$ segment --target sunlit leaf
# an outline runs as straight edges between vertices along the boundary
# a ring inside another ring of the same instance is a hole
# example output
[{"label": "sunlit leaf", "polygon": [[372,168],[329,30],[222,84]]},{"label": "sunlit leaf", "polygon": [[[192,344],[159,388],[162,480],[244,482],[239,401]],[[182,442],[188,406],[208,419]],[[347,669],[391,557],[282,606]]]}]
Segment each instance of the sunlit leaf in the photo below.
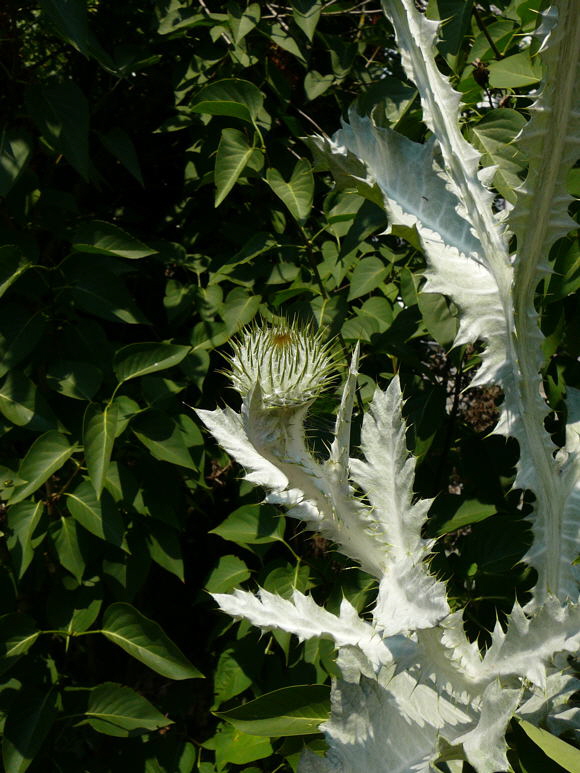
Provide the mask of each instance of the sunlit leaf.
[{"label": "sunlit leaf", "polygon": [[41,501],[35,502],[27,500],[8,508],[7,522],[10,531],[7,543],[13,561],[17,569],[18,579],[22,577],[33,559],[35,550],[43,542],[46,532],[46,526],[39,528],[40,522],[45,509],[45,503]]},{"label": "sunlit leaf", "polygon": [[169,416],[159,411],[149,411],[133,422],[132,429],[136,436],[150,452],[154,458],[193,470],[198,468],[190,452],[186,436],[180,425]]},{"label": "sunlit leaf", "polygon": [[85,458],[89,475],[97,496],[100,497],[110,460],[117,428],[118,408],[117,403],[108,404],[102,409],[95,404],[90,404],[87,408],[84,418],[83,427],[83,439],[85,451]]},{"label": "sunlit leaf", "polygon": [[246,505],[235,510],[219,525],[209,532],[218,535],[227,540],[247,545],[256,544],[263,544],[282,539],[284,532],[284,520],[272,507],[261,505]]},{"label": "sunlit leaf", "polygon": [[39,636],[39,631],[34,620],[30,616],[19,613],[10,613],[0,617],[0,674],[7,670],[30,649]]},{"label": "sunlit leaf", "polygon": [[220,557],[216,567],[213,569],[208,578],[205,585],[206,590],[211,593],[224,593],[238,586],[243,582],[250,577],[250,572],[246,564],[239,557],[232,555],[226,555]]},{"label": "sunlit leaf", "polygon": [[180,363],[190,351],[190,347],[166,343],[137,343],[127,345],[119,350],[114,357],[113,365],[118,381],[123,382],[148,374],[164,370]]},{"label": "sunlit leaf", "polygon": [[292,215],[301,224],[307,219],[312,207],[314,187],[314,180],[310,163],[305,159],[301,159],[296,164],[289,181],[285,180],[277,169],[273,168],[268,169],[266,176],[267,181],[274,192],[284,203]]},{"label": "sunlit leaf", "polygon": [[549,758],[553,760],[565,770],[571,773],[576,773],[580,768],[580,750],[549,732],[543,729],[536,727],[528,721],[520,719],[519,724],[528,736]]},{"label": "sunlit leaf", "polygon": [[27,482],[16,488],[9,501],[11,505],[20,502],[33,493],[65,463],[76,450],[75,446],[71,446],[63,435],[56,431],[49,431],[37,438],[22,460],[19,470],[20,477]]},{"label": "sunlit leaf", "polygon": [[228,116],[241,119],[250,123],[255,123],[263,104],[263,95],[256,85],[246,80],[231,78],[216,81],[204,87],[195,95],[190,109],[195,112],[203,113],[220,116]]},{"label": "sunlit leaf", "polygon": [[122,544],[125,527],[123,519],[111,497],[106,492],[99,501],[90,480],[84,480],[72,491],[64,493],[69,511],[76,521],[92,534],[117,546]]},{"label": "sunlit leaf", "polygon": [[380,285],[387,275],[387,268],[383,262],[378,257],[368,257],[363,259],[357,263],[351,278],[348,300],[352,300],[370,292]]},{"label": "sunlit leaf", "polygon": [[90,726],[94,729],[103,734],[121,738],[155,731],[172,724],[171,720],[166,717],[147,700],[129,687],[111,682],[105,682],[88,691],[86,709],[84,713]]},{"label": "sunlit leaf", "polygon": [[242,132],[233,128],[222,129],[222,134],[217,153],[214,175],[216,189],[215,206],[218,207],[232,189],[250,160],[257,151],[248,141]]},{"label": "sunlit leaf", "polygon": [[489,82],[491,87],[496,88],[516,88],[523,87],[535,84],[539,82],[541,78],[541,64],[537,58],[531,59],[528,51],[523,51],[490,63],[488,67],[489,71]]},{"label": "sunlit leaf", "polygon": [[158,624],[143,615],[131,605],[119,602],[112,605],[105,611],[101,632],[111,641],[156,672],[171,679],[185,679],[198,678],[202,675],[189,661],[180,650],[167,636]]},{"label": "sunlit leaf", "polygon": [[324,685],[309,685],[286,687],[266,694],[226,712],[216,712],[217,716],[228,721],[241,731],[254,735],[273,736],[282,736],[303,735],[319,732],[319,725],[328,719],[330,712],[329,688]]},{"label": "sunlit leaf", "polygon": [[76,231],[73,238],[73,248],[79,252],[111,255],[131,259],[140,259],[155,254],[156,250],[150,248],[117,226],[103,221],[93,221],[82,224]]}]

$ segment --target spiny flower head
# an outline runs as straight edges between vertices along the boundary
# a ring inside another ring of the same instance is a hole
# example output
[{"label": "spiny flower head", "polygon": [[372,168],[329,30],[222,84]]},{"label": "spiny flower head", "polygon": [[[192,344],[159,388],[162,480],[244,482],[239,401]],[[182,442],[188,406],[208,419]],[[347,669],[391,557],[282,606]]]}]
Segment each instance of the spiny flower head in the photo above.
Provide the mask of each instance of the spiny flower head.
[{"label": "spiny flower head", "polygon": [[237,338],[232,341],[233,356],[228,357],[230,368],[229,374],[234,388],[244,397],[256,386],[260,386],[264,407],[297,407],[306,405],[314,400],[329,384],[335,365],[335,359],[330,346],[323,342],[321,334],[313,331],[310,326],[300,326],[296,323],[280,322],[272,324],[264,323],[251,325],[243,330]]}]

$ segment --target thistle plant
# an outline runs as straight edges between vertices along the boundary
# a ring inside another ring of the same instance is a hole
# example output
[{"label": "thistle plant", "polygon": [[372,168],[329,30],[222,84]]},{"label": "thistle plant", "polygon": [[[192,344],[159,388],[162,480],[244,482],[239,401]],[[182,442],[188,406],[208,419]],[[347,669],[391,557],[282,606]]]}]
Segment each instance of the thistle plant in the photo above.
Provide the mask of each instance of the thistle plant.
[{"label": "thistle plant", "polygon": [[580,451],[578,393],[568,389],[568,425],[565,447],[557,449],[543,425],[549,410],[541,395],[542,340],[535,300],[536,287],[549,269],[548,254],[555,241],[577,226],[568,215],[567,174],[578,158],[578,139],[573,126],[580,112],[576,98],[580,47],[580,15],[575,0],[558,0],[544,14],[538,33],[545,78],[531,111],[532,116],[518,141],[529,157],[529,170],[512,209],[495,210],[489,171],[479,169],[479,155],[460,132],[460,99],[434,63],[438,24],[425,18],[410,0],[384,0],[384,10],[392,22],[406,73],[420,91],[424,122],[433,136],[420,145],[355,113],[332,140],[318,136],[311,141],[320,159],[337,179],[384,206],[391,224],[416,228],[428,263],[426,292],[444,293],[455,302],[461,317],[455,345],[478,341],[485,343],[482,364],[472,384],[498,384],[505,397],[495,432],[515,438],[520,446],[515,488],[531,490],[536,497],[530,520],[535,540],[525,559],[538,573],[531,600],[522,608],[516,601],[504,627],[497,623],[485,654],[465,634],[461,610],[451,611],[443,582],[431,573],[429,559],[434,543],[421,535],[431,501],[414,499],[415,460],[406,449],[400,382],[395,376],[386,391],[377,390],[362,425],[361,459],[349,459],[351,417],[357,377],[358,351],[353,355],[337,415],[333,442],[326,460],[314,459],[305,442],[303,421],[310,402],[322,385],[329,361],[320,339],[289,326],[283,334],[269,328],[251,330],[236,345],[231,363],[233,384],[243,395],[241,414],[229,408],[197,412],[221,445],[247,469],[247,479],[266,488],[267,498],[331,541],[377,580],[379,594],[370,619],[362,619],[346,599],[334,615],[299,591],[289,601],[265,591],[214,595],[221,609],[265,629],[280,629],[306,639],[317,636],[335,641],[341,675],[332,685],[332,716],[323,726],[330,748],[325,759],[305,752],[299,773],[382,771],[428,771],[446,749],[447,759],[466,758],[480,773],[507,770],[505,731],[514,715],[557,732],[578,728],[579,712],[567,702],[579,684],[567,667],[567,657],[580,645],[580,613],[576,559],[579,547]]}]

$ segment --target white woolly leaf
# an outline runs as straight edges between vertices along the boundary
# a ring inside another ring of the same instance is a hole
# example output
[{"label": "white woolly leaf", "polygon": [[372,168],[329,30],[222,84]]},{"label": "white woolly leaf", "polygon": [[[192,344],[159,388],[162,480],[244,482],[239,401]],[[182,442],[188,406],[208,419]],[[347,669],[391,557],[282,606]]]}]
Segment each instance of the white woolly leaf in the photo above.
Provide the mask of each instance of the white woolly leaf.
[{"label": "white woolly leaf", "polygon": [[550,592],[562,599],[578,600],[578,574],[572,566],[578,550],[578,522],[575,514],[580,503],[579,481],[580,469],[572,459],[561,473],[553,459],[553,447],[542,431],[542,422],[547,410],[539,396],[539,380],[537,372],[541,366],[541,339],[534,304],[536,286],[548,268],[548,253],[555,241],[577,226],[567,213],[572,199],[566,189],[567,174],[580,155],[578,128],[580,105],[578,82],[580,75],[580,17],[577,0],[559,0],[545,14],[537,36],[541,39],[542,60],[545,77],[542,88],[532,108],[532,118],[523,131],[519,141],[529,158],[528,174],[518,193],[518,199],[508,221],[517,238],[517,251],[514,297],[522,374],[522,405],[513,407],[502,428],[514,434],[520,443],[522,460],[516,484],[532,488],[539,497],[533,522],[534,544],[525,559],[538,570],[539,578],[535,591],[535,605],[540,603]]},{"label": "white woolly leaf", "polygon": [[366,461],[351,459],[351,474],[356,483],[363,489],[370,503],[370,512],[376,533],[388,547],[384,554],[383,569],[374,617],[377,628],[387,635],[434,626],[449,613],[444,584],[436,580],[429,572],[425,561],[434,543],[421,537],[421,530],[426,520],[431,500],[421,500],[413,505],[413,489],[415,461],[407,452],[405,438],[405,426],[402,416],[402,396],[398,377],[394,377],[385,393],[378,389],[363,422],[361,446]]},{"label": "white woolly leaf", "polygon": [[198,409],[196,413],[224,449],[250,472],[245,477],[252,482],[274,490],[279,490],[287,487],[288,481],[285,475],[275,466],[258,453],[250,442],[244,429],[242,417],[227,406],[225,409],[217,409],[213,411]]},{"label": "white woolly leaf", "polygon": [[479,720],[475,728],[455,741],[462,743],[467,758],[479,773],[493,773],[509,769],[507,757],[507,744],[505,740],[506,727],[516,709],[521,696],[521,689],[507,689],[497,680],[493,680],[487,687],[482,697]]},{"label": "white woolly leaf", "polygon": [[482,674],[490,675],[520,675],[544,689],[546,682],[546,669],[555,653],[564,652],[575,653],[580,647],[580,606],[576,605],[561,606],[555,597],[549,597],[546,601],[530,619],[519,605],[515,604],[510,616],[508,630],[504,634],[498,623],[494,632],[492,645],[482,663]]},{"label": "white woolly leaf", "polygon": [[338,617],[316,604],[312,598],[295,590],[291,601],[260,588],[258,596],[239,589],[230,594],[212,594],[222,610],[234,617],[242,617],[263,630],[271,630],[275,629],[292,633],[302,640],[318,637],[331,638],[338,647],[357,646],[375,667],[392,662],[392,656],[387,643],[381,638],[370,624],[363,621],[347,599],[343,599]]}]

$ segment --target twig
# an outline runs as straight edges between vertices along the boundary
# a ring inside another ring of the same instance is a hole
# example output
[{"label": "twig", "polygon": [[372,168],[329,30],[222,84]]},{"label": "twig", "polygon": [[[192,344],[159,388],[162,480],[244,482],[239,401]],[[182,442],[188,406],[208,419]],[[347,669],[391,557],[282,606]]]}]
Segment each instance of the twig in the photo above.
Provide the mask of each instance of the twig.
[{"label": "twig", "polygon": [[274,16],[279,22],[282,29],[287,33],[289,33],[289,26],[283,19],[281,15],[279,15],[269,3],[266,3],[266,7]]},{"label": "twig", "polygon": [[316,128],[323,136],[328,137],[328,135],[312,118],[299,108],[295,107],[298,113]]},{"label": "twig", "polygon": [[477,25],[482,32],[486,38],[493,52],[497,59],[502,59],[503,57],[489,33],[476,5],[474,3],[473,9],[473,13],[475,17]]}]

